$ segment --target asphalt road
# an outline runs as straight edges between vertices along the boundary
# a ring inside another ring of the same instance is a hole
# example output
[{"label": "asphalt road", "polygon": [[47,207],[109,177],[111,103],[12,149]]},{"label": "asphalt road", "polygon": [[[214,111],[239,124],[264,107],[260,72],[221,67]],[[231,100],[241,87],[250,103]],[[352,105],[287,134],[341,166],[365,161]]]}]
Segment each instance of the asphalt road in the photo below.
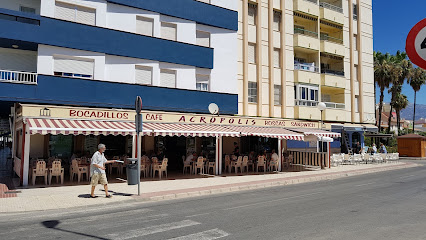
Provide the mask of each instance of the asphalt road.
[{"label": "asphalt road", "polygon": [[362,239],[426,239],[426,166],[365,175],[329,181],[302,184],[189,199],[152,203],[136,203],[118,204],[80,209],[71,209],[7,215],[0,215],[0,239],[147,239],[152,240],[163,239],[196,240],[225,239],[337,239],[341,240]]}]

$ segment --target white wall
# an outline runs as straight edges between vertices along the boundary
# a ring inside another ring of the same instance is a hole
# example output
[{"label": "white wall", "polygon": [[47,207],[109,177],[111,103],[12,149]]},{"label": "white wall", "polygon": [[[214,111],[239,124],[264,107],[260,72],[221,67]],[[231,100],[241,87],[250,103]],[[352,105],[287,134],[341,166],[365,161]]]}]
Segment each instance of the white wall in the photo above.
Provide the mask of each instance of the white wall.
[{"label": "white wall", "polygon": [[211,4],[214,5],[218,6],[232,10],[237,11],[238,5],[238,0],[210,0]]},{"label": "white wall", "polygon": [[0,7],[2,8],[18,11],[20,10],[20,6],[30,7],[36,9],[36,14],[40,14],[40,0],[2,0],[0,3]]}]

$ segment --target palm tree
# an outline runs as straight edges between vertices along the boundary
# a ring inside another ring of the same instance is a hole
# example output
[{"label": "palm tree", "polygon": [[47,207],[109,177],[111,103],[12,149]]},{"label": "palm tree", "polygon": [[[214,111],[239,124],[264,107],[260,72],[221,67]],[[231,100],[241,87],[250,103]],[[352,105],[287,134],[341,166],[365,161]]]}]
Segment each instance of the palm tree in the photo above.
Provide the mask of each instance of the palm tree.
[{"label": "palm tree", "polygon": [[415,68],[411,69],[408,80],[408,82],[414,91],[414,103],[413,120],[413,124],[412,128],[414,133],[414,128],[416,109],[416,95],[419,90],[420,90],[421,86],[425,84],[426,82],[426,71],[420,68]]},{"label": "palm tree", "polygon": [[[396,55],[391,56],[391,70],[390,70],[392,78],[392,86],[389,90],[389,93],[391,93],[391,106],[389,116],[388,124],[389,128],[388,129],[388,134],[390,131],[391,119],[393,107],[396,104],[393,104],[394,101],[398,101],[397,97],[401,94],[403,84],[406,78],[408,78],[410,71],[412,68],[412,63],[408,60],[406,52],[397,51]],[[399,122],[400,118],[397,113],[397,122]]]},{"label": "palm tree", "polygon": [[397,117],[397,127],[398,135],[400,135],[400,112],[407,107],[409,102],[408,101],[407,96],[403,94],[397,94],[395,97],[394,101],[391,104],[395,109]]},{"label": "palm tree", "polygon": [[379,87],[380,91],[379,111],[378,118],[379,118],[378,123],[378,128],[380,132],[381,130],[381,125],[382,113],[384,97],[384,92],[386,88],[389,88],[390,82],[390,68],[389,63],[391,62],[389,53],[383,54],[380,52],[375,52],[373,53],[374,59],[374,77],[375,83]]}]

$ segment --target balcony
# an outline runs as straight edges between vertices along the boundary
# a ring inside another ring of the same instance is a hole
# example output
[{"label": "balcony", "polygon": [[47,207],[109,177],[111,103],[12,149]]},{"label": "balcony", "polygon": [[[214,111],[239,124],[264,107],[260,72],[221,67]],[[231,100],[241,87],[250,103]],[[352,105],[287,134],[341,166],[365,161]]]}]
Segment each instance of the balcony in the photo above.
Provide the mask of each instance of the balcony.
[{"label": "balcony", "polygon": [[329,21],[342,25],[344,24],[344,17],[343,10],[341,7],[325,2],[321,2],[319,3],[320,9],[320,18],[325,20]]},{"label": "balcony", "polygon": [[[323,113],[323,117],[325,121],[338,121],[345,122],[346,120],[346,116],[345,105],[339,104],[337,104],[339,105],[334,107],[334,105],[337,103],[326,103],[327,108],[325,109]],[[332,107],[327,107],[330,106]]]},{"label": "balcony", "polygon": [[341,39],[336,38],[328,36],[329,35],[322,34],[321,37],[321,52],[329,53],[330,54],[340,56],[345,56],[345,48],[343,44],[343,40]]},{"label": "balcony", "polygon": [[346,80],[344,76],[344,72],[343,71],[339,71],[324,69],[322,69],[321,72],[321,85],[324,86],[339,88],[346,88]]},{"label": "balcony", "polygon": [[318,103],[317,101],[316,101],[315,101],[295,100],[294,115],[295,119],[315,119],[319,120],[321,117],[320,112],[316,107]]},{"label": "balcony", "polygon": [[26,72],[14,71],[4,70],[0,70],[0,82],[18,83],[27,84],[37,84],[37,74],[35,73]]},{"label": "balcony", "polygon": [[315,16],[319,16],[319,12],[318,1],[316,0],[294,0],[293,3],[293,10],[295,11],[304,13]]},{"label": "balcony", "polygon": [[305,30],[306,29],[295,28],[294,31],[294,47],[300,48],[303,49],[308,52],[315,52],[319,51],[320,47],[318,36],[318,33],[316,32]]},{"label": "balcony", "polygon": [[319,68],[314,65],[310,64],[295,63],[294,66],[294,80],[295,82],[312,84],[319,85],[320,83],[320,79]]}]

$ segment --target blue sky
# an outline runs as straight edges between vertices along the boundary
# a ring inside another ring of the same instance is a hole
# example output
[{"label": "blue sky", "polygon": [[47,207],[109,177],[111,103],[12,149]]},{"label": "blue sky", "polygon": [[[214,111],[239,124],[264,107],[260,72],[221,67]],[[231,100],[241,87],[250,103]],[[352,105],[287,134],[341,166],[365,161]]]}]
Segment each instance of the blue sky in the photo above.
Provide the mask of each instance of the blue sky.
[{"label": "blue sky", "polygon": [[[373,26],[374,50],[379,51],[384,53],[388,52],[393,54],[398,50],[405,51],[405,40],[411,28],[418,22],[426,17],[426,0],[372,0],[373,4]],[[417,104],[426,104],[426,86],[424,86],[417,95]],[[409,85],[405,84],[403,88],[403,92],[408,98],[411,103],[414,99],[414,95],[413,91]],[[385,96],[385,102],[389,102],[391,97],[387,94]],[[375,94],[378,102],[380,93]]]}]

